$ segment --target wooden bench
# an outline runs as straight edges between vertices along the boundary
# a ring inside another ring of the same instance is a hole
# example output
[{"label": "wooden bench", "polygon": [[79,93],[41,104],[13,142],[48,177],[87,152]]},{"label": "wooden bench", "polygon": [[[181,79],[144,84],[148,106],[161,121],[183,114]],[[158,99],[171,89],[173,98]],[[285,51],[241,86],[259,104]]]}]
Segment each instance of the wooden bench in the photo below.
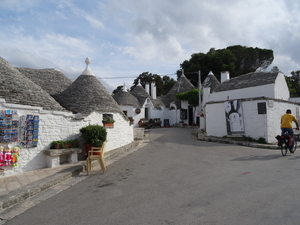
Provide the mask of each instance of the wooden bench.
[{"label": "wooden bench", "polygon": [[47,157],[47,166],[48,168],[52,168],[56,167],[60,165],[60,156],[65,155],[66,155],[68,164],[69,163],[74,163],[78,162],[78,153],[81,153],[82,150],[79,148],[71,148],[67,149],[55,149],[43,150],[43,152]]}]

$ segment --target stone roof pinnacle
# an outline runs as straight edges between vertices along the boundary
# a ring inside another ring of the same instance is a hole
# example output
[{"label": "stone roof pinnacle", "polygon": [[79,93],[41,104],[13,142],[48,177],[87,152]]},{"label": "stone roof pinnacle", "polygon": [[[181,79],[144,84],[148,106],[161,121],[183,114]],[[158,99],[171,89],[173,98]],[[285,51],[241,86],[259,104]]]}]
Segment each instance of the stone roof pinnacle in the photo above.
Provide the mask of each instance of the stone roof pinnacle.
[{"label": "stone roof pinnacle", "polygon": [[89,57],[87,57],[85,61],[86,65],[87,65],[85,69],[81,74],[82,75],[91,75],[95,76],[91,69],[90,70],[89,65],[91,62]]},{"label": "stone roof pinnacle", "polygon": [[128,92],[124,81],[124,84],[122,90],[124,92]]}]

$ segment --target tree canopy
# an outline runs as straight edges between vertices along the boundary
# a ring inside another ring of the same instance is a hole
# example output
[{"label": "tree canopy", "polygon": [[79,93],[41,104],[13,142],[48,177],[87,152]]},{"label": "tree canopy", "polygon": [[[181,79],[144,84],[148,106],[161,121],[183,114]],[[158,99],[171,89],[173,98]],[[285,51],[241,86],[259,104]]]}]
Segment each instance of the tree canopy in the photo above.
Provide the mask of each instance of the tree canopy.
[{"label": "tree canopy", "polygon": [[292,71],[291,74],[293,76],[285,76],[286,81],[290,92],[290,96],[293,97],[300,97],[300,70],[296,71]]},{"label": "tree canopy", "polygon": [[115,89],[113,90],[112,94],[114,94],[120,90],[122,90],[123,86],[124,85],[121,85],[119,86]]},{"label": "tree canopy", "polygon": [[[216,78],[220,80],[220,75],[222,71],[230,71],[230,77],[234,77],[252,72],[259,68],[265,69],[272,63],[274,59],[273,50],[248,47],[237,45],[234,46],[230,46],[224,49],[215,50],[215,48],[211,48],[207,53],[196,53],[192,54],[190,59],[184,61],[180,66],[182,70],[183,68],[187,78],[191,80],[194,85],[197,86],[198,77],[197,73],[189,74],[189,72],[196,72],[200,70],[202,74],[201,79],[202,83],[209,71],[212,71],[216,77]],[[177,76],[180,77],[181,73],[181,69],[177,71]]]},{"label": "tree canopy", "polygon": [[[147,72],[144,72],[141,74],[135,79],[133,84],[130,90],[134,89],[138,83],[139,79],[140,81],[141,85],[145,87],[145,84],[148,83],[155,82],[156,86],[156,92],[157,96],[159,96],[167,94],[172,87],[176,82],[174,79],[167,76],[166,75],[161,78],[161,76]],[[150,87],[149,86],[151,92],[151,85]]]},{"label": "tree canopy", "polygon": [[[182,93],[180,93],[176,94],[176,99],[179,100],[188,101],[189,104],[194,107],[193,115],[193,119],[194,117],[196,108],[199,104],[199,90],[197,89],[192,89],[192,90]],[[192,122],[195,124],[195,121]]]},{"label": "tree canopy", "polygon": [[182,93],[180,93],[176,94],[176,99],[179,100],[183,100],[188,101],[188,102],[191,106],[195,107],[199,105],[199,93],[198,89],[192,89],[192,90]]}]

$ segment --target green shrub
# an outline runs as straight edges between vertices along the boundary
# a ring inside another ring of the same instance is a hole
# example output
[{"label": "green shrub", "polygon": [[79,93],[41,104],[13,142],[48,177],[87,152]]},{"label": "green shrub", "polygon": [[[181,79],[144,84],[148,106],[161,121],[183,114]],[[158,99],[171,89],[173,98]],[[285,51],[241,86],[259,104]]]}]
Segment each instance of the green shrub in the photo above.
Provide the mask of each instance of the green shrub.
[{"label": "green shrub", "polygon": [[103,127],[99,125],[88,125],[88,126],[81,128],[80,131],[82,135],[82,137],[85,143],[86,144],[97,147],[101,147],[103,143],[104,142],[106,141],[107,133],[106,129]]},{"label": "green shrub", "polygon": [[260,137],[257,141],[259,143],[264,144],[268,144],[268,143],[264,137]]},{"label": "green shrub", "polygon": [[244,140],[246,141],[250,141],[254,142],[257,141],[253,138],[249,136],[245,136],[243,135]]},{"label": "green shrub", "polygon": [[52,141],[51,144],[50,149],[56,149],[57,144],[61,144],[60,145],[59,149],[64,149],[64,141],[58,140],[60,141]]},{"label": "green shrub", "polygon": [[70,148],[75,148],[79,147],[79,140],[75,139],[73,140],[68,140],[64,141],[64,145],[70,145]]}]

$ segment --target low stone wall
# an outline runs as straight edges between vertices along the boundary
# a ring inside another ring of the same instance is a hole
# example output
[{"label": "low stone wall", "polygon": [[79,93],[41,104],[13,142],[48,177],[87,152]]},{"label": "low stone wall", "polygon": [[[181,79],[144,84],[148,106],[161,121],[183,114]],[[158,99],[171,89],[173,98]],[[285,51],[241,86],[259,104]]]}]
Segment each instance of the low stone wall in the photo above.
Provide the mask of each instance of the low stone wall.
[{"label": "low stone wall", "polygon": [[134,135],[134,140],[143,140],[144,138],[145,128],[135,128],[133,129]]},{"label": "low stone wall", "polygon": [[60,158],[62,155],[66,155],[67,159],[66,161],[69,163],[74,163],[78,162],[78,153],[81,153],[82,150],[79,148],[71,148],[67,149],[55,149],[43,150],[43,152],[46,156],[47,166],[48,168],[52,168],[56,167],[60,165]]}]

